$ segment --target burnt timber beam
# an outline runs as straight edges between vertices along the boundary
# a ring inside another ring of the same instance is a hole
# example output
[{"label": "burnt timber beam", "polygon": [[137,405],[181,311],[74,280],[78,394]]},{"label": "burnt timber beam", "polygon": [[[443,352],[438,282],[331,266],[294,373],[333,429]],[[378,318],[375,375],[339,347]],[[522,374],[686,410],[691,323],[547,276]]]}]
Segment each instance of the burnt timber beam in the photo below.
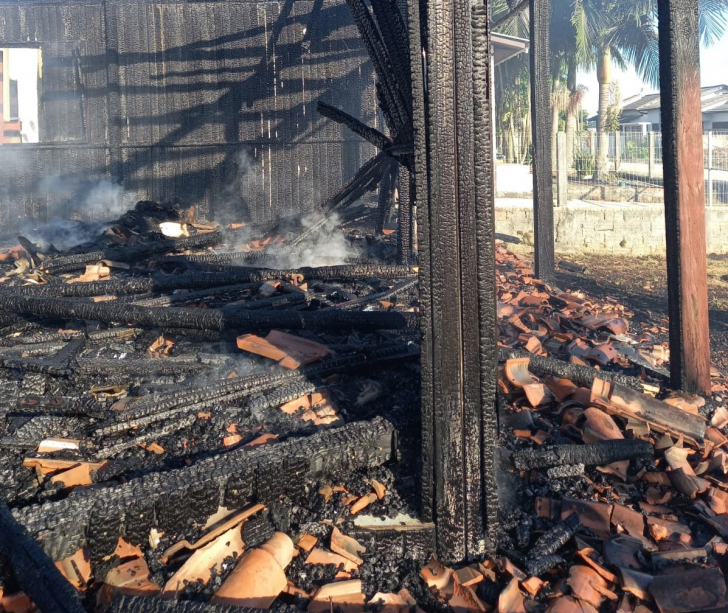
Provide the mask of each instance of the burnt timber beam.
[{"label": "burnt timber beam", "polygon": [[493,187],[493,157],[490,125],[491,93],[489,85],[490,51],[489,2],[475,6],[464,0],[408,0],[412,69],[415,142],[415,178],[419,241],[422,354],[423,521],[435,520],[438,557],[445,561],[457,561],[494,550],[497,519],[497,495],[493,476],[496,435],[495,393],[497,357],[496,342]]},{"label": "burnt timber beam", "polygon": [[241,508],[252,502],[270,503],[283,494],[294,495],[301,492],[306,482],[335,473],[380,465],[392,459],[396,449],[396,432],[390,423],[380,417],[367,422],[357,422],[302,438],[293,438],[281,443],[251,449],[239,448],[200,460],[191,466],[164,472],[154,472],[118,485],[100,489],[86,488],[65,499],[13,510],[14,518],[35,538],[42,536],[41,546],[53,560],[60,560],[72,554],[81,547],[88,546],[93,558],[99,559],[114,552],[119,535],[136,544],[146,540],[152,527],[177,535],[184,530],[189,518],[201,521],[213,514],[220,505],[230,508]]},{"label": "burnt timber beam", "polygon": [[0,500],[0,553],[10,561],[16,578],[20,586],[33,601],[38,606],[46,613],[83,613],[84,609],[75,590],[43,551],[40,546],[13,517],[6,504]]},{"label": "burnt timber beam", "polygon": [[703,394],[710,394],[710,342],[708,312],[707,270],[701,100],[699,53],[698,6],[694,0],[658,0],[661,107],[661,118],[663,129],[663,152],[668,289],[668,301],[671,381],[674,387]]},{"label": "burnt timber beam", "polygon": [[533,176],[534,233],[535,275],[547,283],[553,283],[555,270],[552,168],[551,127],[550,28],[550,0],[530,0],[530,56],[531,78],[531,114],[532,136]]}]

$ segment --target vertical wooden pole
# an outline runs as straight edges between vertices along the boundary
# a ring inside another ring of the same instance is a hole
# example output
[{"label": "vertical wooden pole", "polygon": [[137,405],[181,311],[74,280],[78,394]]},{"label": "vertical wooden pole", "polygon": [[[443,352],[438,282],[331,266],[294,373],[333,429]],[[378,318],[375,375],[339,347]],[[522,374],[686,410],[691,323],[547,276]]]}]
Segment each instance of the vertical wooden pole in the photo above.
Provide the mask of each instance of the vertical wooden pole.
[{"label": "vertical wooden pole", "polygon": [[438,556],[451,563],[494,550],[493,532],[497,525],[497,498],[494,474],[496,427],[495,398],[497,365],[494,254],[493,169],[489,59],[488,3],[473,8],[468,0],[409,0],[409,19],[413,73],[416,196],[418,218],[422,347],[423,519],[435,520]]},{"label": "vertical wooden pole", "polygon": [[566,142],[566,134],[560,130],[557,135],[557,204],[559,207],[567,205],[568,199],[568,172],[567,165]]},{"label": "vertical wooden pole", "polygon": [[554,282],[555,259],[554,254],[554,228],[553,205],[551,125],[552,120],[551,103],[550,52],[550,0],[530,0],[530,55],[531,77],[531,104],[533,163],[534,238],[536,275],[547,283]]},{"label": "vertical wooden pole", "polygon": [[699,58],[698,8],[695,0],[658,0],[661,104],[667,257],[668,299],[670,326],[670,356],[672,385],[691,392],[710,393],[710,344],[708,316],[707,270],[701,100]]}]

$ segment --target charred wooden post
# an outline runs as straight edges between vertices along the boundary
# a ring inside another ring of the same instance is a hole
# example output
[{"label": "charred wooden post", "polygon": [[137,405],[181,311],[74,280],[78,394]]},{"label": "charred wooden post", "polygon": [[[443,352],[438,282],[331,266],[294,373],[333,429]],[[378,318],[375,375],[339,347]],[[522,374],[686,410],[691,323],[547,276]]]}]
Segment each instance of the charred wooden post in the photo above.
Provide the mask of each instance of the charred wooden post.
[{"label": "charred wooden post", "polygon": [[50,613],[83,613],[84,609],[77,594],[74,589],[43,551],[35,539],[30,537],[26,531],[13,517],[6,504],[0,500],[0,554],[9,559],[20,586],[42,611]]},{"label": "charred wooden post", "polygon": [[493,167],[490,122],[491,94],[489,86],[489,2],[473,7],[466,1],[431,0],[425,3],[408,0],[412,66],[416,193],[419,234],[422,350],[423,521],[435,520],[438,556],[453,562],[494,550],[498,500],[494,481],[496,351],[493,189]]},{"label": "charred wooden post", "polygon": [[554,279],[554,233],[551,136],[550,69],[550,0],[530,0],[530,46],[531,92],[532,152],[533,182],[535,274],[547,283],[552,283]]},{"label": "charred wooden post", "polygon": [[708,313],[707,270],[701,100],[699,54],[698,5],[692,0],[658,0],[661,106],[662,123],[668,286],[668,308],[670,324],[670,372],[673,386],[692,392],[710,394],[710,343]]}]

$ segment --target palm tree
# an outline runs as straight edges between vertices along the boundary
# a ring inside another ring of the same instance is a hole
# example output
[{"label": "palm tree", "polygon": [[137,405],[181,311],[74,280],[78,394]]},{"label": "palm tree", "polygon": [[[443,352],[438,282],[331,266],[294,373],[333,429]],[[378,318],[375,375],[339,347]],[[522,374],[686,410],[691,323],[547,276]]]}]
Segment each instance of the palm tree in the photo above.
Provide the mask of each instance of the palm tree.
[{"label": "palm tree", "polygon": [[[608,142],[606,135],[606,124],[610,97],[609,90],[613,63],[622,69],[632,65],[644,81],[654,86],[659,86],[659,57],[657,31],[657,0],[574,0],[571,22],[575,31],[576,59],[581,66],[595,68],[599,84],[598,139],[596,162],[597,177],[606,173]],[[728,0],[699,0],[701,42],[707,46],[719,39],[726,29],[728,5]]]}]

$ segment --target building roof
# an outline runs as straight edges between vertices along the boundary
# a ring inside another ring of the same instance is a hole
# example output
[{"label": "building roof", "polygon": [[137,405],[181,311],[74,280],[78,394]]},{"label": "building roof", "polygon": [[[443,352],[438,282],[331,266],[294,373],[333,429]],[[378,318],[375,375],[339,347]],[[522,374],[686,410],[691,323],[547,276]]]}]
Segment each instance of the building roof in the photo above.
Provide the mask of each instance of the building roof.
[{"label": "building roof", "polygon": [[[654,93],[652,94],[638,95],[627,99],[622,108],[622,113],[620,119],[620,123],[624,124],[629,123],[639,123],[640,121],[647,112],[660,109],[660,93]],[[728,85],[723,84],[714,86],[705,87],[701,88],[702,113],[723,112],[728,111]],[[596,115],[588,120],[596,120]]]},{"label": "building roof", "polygon": [[529,45],[529,41],[524,39],[499,33],[491,33],[491,44],[493,49],[494,61],[494,65],[496,66],[521,53],[528,51]]}]

